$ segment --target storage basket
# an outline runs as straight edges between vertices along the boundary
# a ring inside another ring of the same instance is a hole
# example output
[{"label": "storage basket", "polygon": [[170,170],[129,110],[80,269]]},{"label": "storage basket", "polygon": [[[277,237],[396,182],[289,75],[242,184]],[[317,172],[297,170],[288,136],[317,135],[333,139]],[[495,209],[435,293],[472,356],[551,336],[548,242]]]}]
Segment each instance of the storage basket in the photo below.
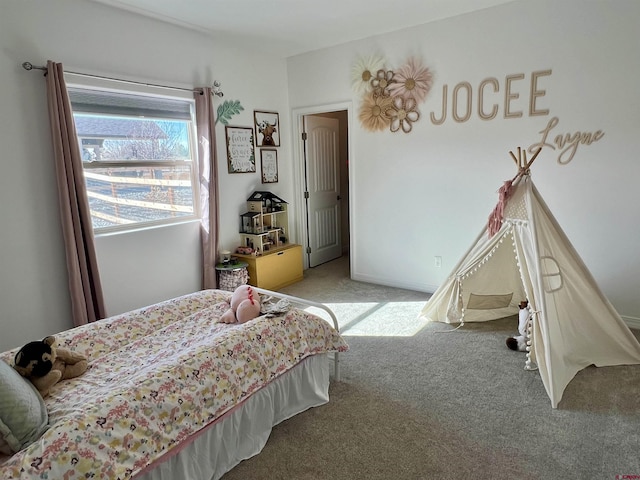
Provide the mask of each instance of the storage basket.
[{"label": "storage basket", "polygon": [[219,284],[218,288],[222,290],[233,291],[240,286],[248,283],[249,277],[248,272],[246,267],[239,267],[232,270],[219,270]]}]

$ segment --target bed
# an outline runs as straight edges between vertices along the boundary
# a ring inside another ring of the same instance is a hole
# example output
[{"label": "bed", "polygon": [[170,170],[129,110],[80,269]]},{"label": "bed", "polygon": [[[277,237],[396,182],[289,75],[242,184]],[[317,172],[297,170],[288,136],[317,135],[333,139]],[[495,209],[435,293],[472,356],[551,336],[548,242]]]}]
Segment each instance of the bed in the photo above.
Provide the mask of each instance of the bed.
[{"label": "bed", "polygon": [[[89,369],[79,377],[56,384],[44,401],[48,422],[46,432],[14,455],[0,457],[1,478],[57,479],[97,478],[149,480],[188,479],[217,479],[243,460],[259,453],[265,444],[273,426],[305,410],[328,402],[328,388],[332,363],[334,378],[340,380],[339,353],[349,349],[339,333],[335,315],[324,305],[256,288],[264,301],[263,315],[242,325],[221,323],[218,318],[229,308],[230,292],[215,290],[200,291],[59,333],[56,337],[57,346],[84,354],[89,360]],[[312,314],[302,309],[301,304],[321,308],[329,316]],[[11,364],[16,349],[0,354],[0,360]],[[20,377],[30,389],[31,384]]]}]

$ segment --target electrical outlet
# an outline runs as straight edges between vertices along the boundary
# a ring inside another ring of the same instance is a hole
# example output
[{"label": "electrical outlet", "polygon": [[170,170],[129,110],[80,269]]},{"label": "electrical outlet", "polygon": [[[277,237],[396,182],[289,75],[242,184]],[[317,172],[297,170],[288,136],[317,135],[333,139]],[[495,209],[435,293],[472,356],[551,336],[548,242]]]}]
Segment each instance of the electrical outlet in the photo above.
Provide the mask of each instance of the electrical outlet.
[{"label": "electrical outlet", "polygon": [[434,259],[434,263],[435,267],[440,268],[442,265],[442,257],[440,256],[435,256]]}]

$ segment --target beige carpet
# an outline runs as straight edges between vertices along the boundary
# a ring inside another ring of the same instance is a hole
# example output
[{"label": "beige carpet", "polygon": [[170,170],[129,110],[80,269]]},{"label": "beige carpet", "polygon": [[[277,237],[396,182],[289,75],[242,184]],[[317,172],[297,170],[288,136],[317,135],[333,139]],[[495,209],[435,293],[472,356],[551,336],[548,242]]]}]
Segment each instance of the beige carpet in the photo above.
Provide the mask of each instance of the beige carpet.
[{"label": "beige carpet", "polygon": [[348,263],[343,259],[306,271],[305,280],[282,290],[290,294],[330,303],[337,312],[351,350],[342,356],[342,381],[331,383],[329,404],[309,410],[275,427],[263,453],[242,463],[222,478],[226,480],[311,479],[559,479],[621,479],[640,474],[640,366],[588,368],[579,373],[567,388],[558,409],[552,409],[538,373],[523,370],[524,355],[508,350],[503,342],[517,327],[517,318],[468,325],[454,332],[445,324],[422,325],[414,318],[429,295],[354,282],[348,279]]},{"label": "beige carpet", "polygon": [[[425,326],[425,322],[418,319],[419,314],[430,295],[423,292],[418,292],[354,281],[349,278],[349,256],[344,256],[339,259],[305,271],[305,279],[281,290],[281,292],[323,303],[332,309],[338,318],[341,333],[348,336],[412,336]],[[320,309],[313,312],[328,318]]]}]

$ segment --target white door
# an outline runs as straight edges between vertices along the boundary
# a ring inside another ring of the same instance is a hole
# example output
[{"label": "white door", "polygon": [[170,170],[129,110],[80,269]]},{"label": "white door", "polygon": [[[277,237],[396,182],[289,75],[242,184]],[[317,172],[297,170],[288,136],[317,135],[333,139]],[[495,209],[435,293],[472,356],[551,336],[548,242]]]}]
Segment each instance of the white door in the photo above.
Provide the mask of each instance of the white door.
[{"label": "white door", "polygon": [[340,190],[339,135],[339,123],[338,119],[315,116],[304,116],[304,130],[306,134],[305,150],[307,187],[308,196],[307,201],[307,212],[309,256],[309,266],[313,267],[340,257],[342,253],[341,239]]}]

